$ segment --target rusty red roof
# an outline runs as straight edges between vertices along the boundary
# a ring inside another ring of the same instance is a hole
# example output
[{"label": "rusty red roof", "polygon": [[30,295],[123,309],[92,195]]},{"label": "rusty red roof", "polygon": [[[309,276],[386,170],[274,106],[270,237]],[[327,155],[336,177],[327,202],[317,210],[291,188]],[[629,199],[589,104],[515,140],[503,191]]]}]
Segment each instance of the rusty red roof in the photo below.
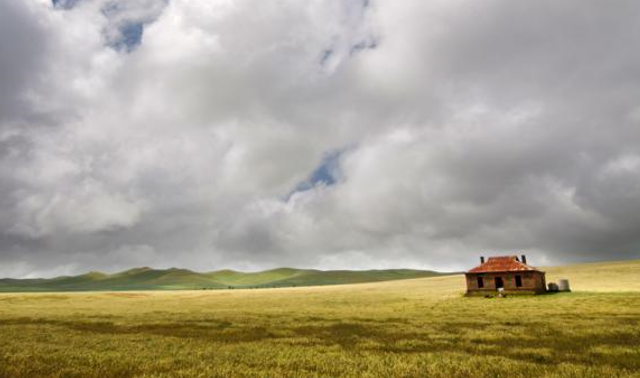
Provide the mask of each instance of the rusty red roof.
[{"label": "rusty red roof", "polygon": [[495,257],[489,257],[487,261],[476,267],[468,271],[468,273],[502,272],[515,271],[537,271],[539,270],[526,264],[518,260],[517,256],[497,256]]}]

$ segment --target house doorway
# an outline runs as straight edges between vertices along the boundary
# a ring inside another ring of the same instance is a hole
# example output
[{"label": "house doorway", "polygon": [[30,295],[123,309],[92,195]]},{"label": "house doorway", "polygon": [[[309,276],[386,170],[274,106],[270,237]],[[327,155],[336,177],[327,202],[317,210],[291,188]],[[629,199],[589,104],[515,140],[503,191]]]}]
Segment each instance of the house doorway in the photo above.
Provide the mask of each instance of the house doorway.
[{"label": "house doorway", "polygon": [[500,277],[495,277],[495,285],[496,289],[505,287],[504,286],[503,279]]}]

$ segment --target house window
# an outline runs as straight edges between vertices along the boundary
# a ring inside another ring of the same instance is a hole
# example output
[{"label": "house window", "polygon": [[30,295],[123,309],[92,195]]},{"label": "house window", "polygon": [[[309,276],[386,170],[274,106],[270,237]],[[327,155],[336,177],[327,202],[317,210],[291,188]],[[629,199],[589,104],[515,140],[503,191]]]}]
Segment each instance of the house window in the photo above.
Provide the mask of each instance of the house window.
[{"label": "house window", "polygon": [[496,277],[495,280],[495,287],[496,289],[505,287],[504,286],[503,279],[500,277]]},{"label": "house window", "polygon": [[484,286],[483,278],[481,277],[477,277],[477,282],[478,288],[483,288]]},{"label": "house window", "polygon": [[522,280],[520,275],[516,275],[515,277],[515,281],[516,287],[522,287]]}]

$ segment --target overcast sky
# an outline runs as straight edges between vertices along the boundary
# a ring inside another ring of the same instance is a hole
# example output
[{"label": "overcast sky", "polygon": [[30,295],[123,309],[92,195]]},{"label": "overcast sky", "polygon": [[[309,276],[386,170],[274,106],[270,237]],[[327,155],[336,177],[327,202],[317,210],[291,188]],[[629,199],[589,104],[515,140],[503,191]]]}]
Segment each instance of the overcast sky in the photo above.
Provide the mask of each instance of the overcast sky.
[{"label": "overcast sky", "polygon": [[634,1],[541,1],[307,0],[1,0],[0,5],[0,277],[51,276],[97,270],[111,272],[137,266],[256,270],[284,266],[329,269],[407,268],[468,269],[483,255],[526,252],[532,265],[640,257],[640,3]]}]

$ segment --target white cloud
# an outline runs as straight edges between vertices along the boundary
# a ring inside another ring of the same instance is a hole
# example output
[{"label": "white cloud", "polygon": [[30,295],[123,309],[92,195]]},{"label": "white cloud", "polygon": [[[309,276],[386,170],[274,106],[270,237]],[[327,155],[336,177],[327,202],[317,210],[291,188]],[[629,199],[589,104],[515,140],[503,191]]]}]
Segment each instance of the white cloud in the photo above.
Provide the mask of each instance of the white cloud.
[{"label": "white cloud", "polygon": [[[636,3],[623,1],[603,9],[598,3],[529,4],[504,1],[366,2],[293,1],[81,0],[67,10],[47,3],[12,0],[0,4],[0,100],[0,260],[22,265],[21,273],[127,267],[132,265],[183,266],[202,270],[229,267],[261,268],[279,266],[375,268],[394,266],[463,269],[480,252],[534,251],[533,263],[634,256],[640,246],[638,180],[638,68]],[[342,152],[331,163],[336,183],[318,184],[310,179],[336,150]],[[140,41],[122,48],[124,25],[142,24]]]}]

